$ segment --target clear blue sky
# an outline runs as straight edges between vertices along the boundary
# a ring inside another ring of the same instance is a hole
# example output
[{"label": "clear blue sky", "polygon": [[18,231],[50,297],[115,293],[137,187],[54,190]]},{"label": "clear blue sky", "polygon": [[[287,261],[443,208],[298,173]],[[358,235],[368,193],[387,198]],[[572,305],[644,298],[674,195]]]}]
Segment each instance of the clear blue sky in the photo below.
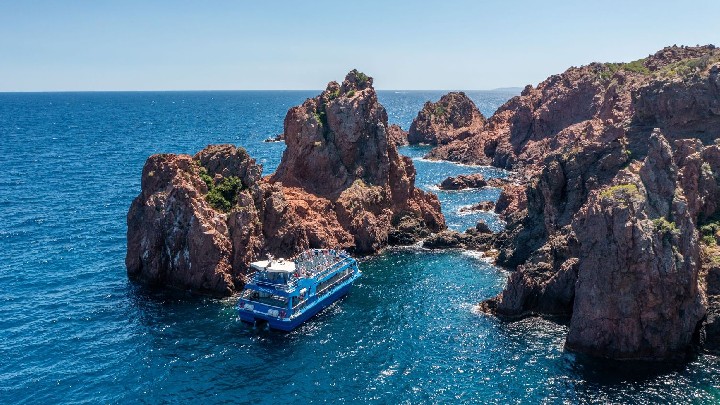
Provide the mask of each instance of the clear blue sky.
[{"label": "clear blue sky", "polygon": [[320,89],[330,80],[338,80],[355,67],[374,77],[377,89],[485,89],[536,84],[551,74],[594,61],[627,61],[644,57],[667,45],[720,43],[720,0],[680,1],[473,1],[392,2],[388,0],[276,1],[66,1],[0,0],[0,91],[125,90],[231,89]]}]

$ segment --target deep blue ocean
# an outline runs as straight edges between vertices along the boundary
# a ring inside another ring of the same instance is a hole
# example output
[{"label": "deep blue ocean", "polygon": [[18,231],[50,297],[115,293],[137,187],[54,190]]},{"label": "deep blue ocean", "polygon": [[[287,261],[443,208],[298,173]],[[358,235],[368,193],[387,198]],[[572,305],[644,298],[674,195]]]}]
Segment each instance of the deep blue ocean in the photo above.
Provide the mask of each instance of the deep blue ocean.
[{"label": "deep blue ocean", "polygon": [[[211,142],[243,145],[271,173],[278,164],[285,144],[261,142],[281,132],[285,111],[318,91],[280,92],[175,92],[0,94],[0,403],[377,403],[381,404],[462,403],[710,403],[720,401],[720,360],[704,354],[687,364],[645,367],[597,362],[563,351],[566,326],[563,320],[528,319],[507,324],[475,312],[474,304],[501,291],[507,274],[485,261],[480,254],[456,251],[432,252],[413,248],[392,250],[360,263],[364,274],[347,297],[288,335],[245,326],[238,320],[232,299],[220,300],[152,290],[128,282],[124,265],[127,209],[139,190],[141,169],[147,156],[161,152],[193,154]],[[459,207],[497,198],[497,190],[440,193],[448,224],[455,229],[466,229],[482,218],[499,230],[503,225],[490,213],[460,215]],[[490,176],[503,176],[501,170],[422,161],[426,148],[403,147],[402,152],[414,158],[420,188],[438,191],[433,187],[447,175],[480,171]],[[425,100],[437,100],[443,92],[378,92],[392,122],[406,129]],[[514,94],[512,92],[468,92],[486,116]]]}]

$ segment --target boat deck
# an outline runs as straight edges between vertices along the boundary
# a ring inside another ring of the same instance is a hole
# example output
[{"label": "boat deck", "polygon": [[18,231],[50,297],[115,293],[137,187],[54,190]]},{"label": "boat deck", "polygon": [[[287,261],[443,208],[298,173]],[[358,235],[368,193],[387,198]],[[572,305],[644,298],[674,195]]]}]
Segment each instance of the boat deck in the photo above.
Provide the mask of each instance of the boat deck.
[{"label": "boat deck", "polygon": [[314,251],[307,251],[300,254],[295,261],[297,270],[301,276],[308,276],[312,277],[325,272],[336,266],[339,263],[347,259],[347,256],[340,254],[335,254],[319,251],[315,254]]}]

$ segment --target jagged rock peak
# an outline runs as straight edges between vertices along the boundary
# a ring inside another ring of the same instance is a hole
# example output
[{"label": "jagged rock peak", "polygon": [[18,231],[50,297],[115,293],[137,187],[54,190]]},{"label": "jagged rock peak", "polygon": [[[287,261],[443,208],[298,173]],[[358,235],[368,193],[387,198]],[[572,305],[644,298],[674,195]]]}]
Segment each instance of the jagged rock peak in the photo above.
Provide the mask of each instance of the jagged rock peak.
[{"label": "jagged rock peak", "polygon": [[346,76],[340,88],[341,93],[346,93],[352,91],[350,90],[361,91],[367,89],[373,88],[373,78],[353,68]]},{"label": "jagged rock peak", "polygon": [[336,196],[356,180],[361,180],[367,184],[384,186],[388,184],[391,169],[390,161],[400,159],[394,143],[388,141],[387,113],[378,100],[370,77],[354,70],[348,74],[342,85],[332,81],[323,93],[288,111],[284,124],[286,148],[281,163],[272,178],[272,182],[279,182],[287,186],[298,186],[317,194],[327,196]]},{"label": "jagged rock peak", "polygon": [[487,121],[470,98],[463,92],[451,92],[444,95],[436,102],[426,102],[421,110],[411,124],[409,132],[408,139],[411,144],[424,143],[435,145],[446,144],[452,141],[465,139],[481,132]]},{"label": "jagged rock peak", "polygon": [[700,58],[707,55],[717,54],[720,50],[715,45],[709,44],[708,45],[698,46],[679,46],[675,45],[666,47],[649,56],[644,62],[645,66],[654,71],[669,65],[683,60],[690,59]]}]

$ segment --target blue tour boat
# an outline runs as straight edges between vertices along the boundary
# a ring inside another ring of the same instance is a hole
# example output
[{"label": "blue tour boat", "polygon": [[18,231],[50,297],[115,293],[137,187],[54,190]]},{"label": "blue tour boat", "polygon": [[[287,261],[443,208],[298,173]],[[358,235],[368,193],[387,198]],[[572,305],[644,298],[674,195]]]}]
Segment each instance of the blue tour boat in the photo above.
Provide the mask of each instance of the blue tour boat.
[{"label": "blue tour boat", "polygon": [[356,260],[344,251],[331,249],[311,249],[300,253],[294,260],[276,259],[269,255],[267,260],[250,263],[253,273],[240,296],[238,303],[238,310],[241,320],[248,323],[267,322],[270,328],[286,331],[290,331],[346,294],[355,280],[361,275]]}]

